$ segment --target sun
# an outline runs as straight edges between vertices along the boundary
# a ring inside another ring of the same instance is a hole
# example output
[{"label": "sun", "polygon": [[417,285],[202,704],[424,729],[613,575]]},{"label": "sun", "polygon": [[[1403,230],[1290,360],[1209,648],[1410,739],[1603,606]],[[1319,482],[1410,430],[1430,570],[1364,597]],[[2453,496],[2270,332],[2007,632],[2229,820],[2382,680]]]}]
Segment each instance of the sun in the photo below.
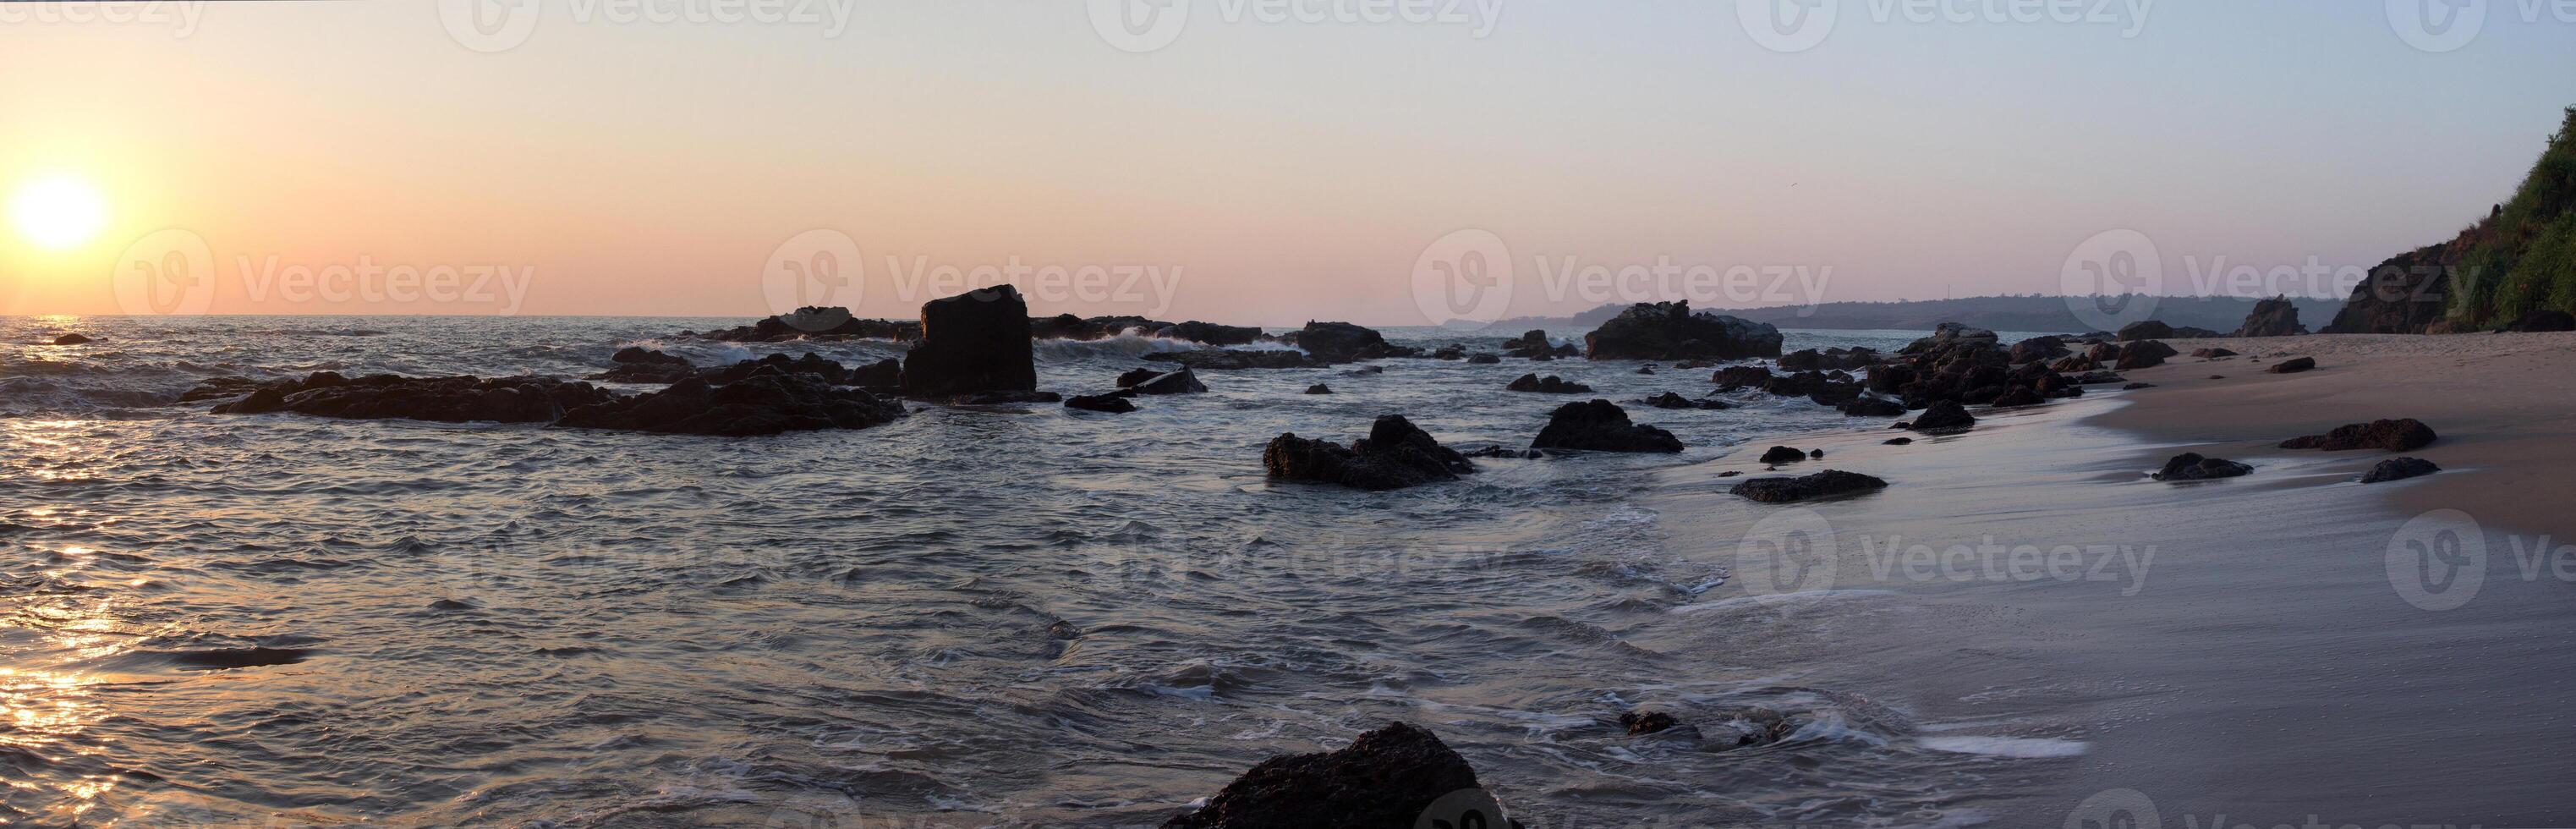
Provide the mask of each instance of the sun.
[{"label": "sun", "polygon": [[59,251],[74,248],[89,242],[103,230],[107,222],[108,207],[105,199],[96,187],[77,177],[58,175],[31,181],[19,187],[9,201],[10,220],[22,238],[41,248]]}]

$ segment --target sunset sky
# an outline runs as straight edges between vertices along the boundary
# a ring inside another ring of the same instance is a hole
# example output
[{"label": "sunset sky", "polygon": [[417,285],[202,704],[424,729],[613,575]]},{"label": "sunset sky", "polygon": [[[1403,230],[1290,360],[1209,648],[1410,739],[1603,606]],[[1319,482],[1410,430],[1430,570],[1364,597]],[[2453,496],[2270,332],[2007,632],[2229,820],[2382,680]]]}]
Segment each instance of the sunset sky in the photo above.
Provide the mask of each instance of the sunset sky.
[{"label": "sunset sky", "polygon": [[[1020,264],[1110,273],[1102,295],[1040,294],[1037,309],[1276,324],[1331,317],[1382,325],[1425,324],[1412,277],[1427,248],[1458,230],[1487,230],[1510,251],[1510,315],[1581,310],[1600,298],[1546,286],[1539,263],[1786,268],[1830,275],[1789,302],[2058,291],[2069,252],[2103,231],[2135,229],[2155,243],[2172,293],[2190,293],[2193,266],[2367,265],[2448,236],[2508,196],[2576,96],[2576,23],[2495,2],[2472,40],[2417,48],[2380,2],[2152,3],[2143,24],[1998,20],[1981,3],[1952,3],[1970,19],[1919,22],[1847,1],[1823,41],[1796,53],[1765,48],[1729,2],[1501,2],[1495,21],[1269,22],[1202,0],[1168,46],[1132,53],[1099,32],[1082,1],[811,3],[815,21],[650,21],[616,13],[620,3],[545,3],[522,43],[451,34],[451,2],[232,3],[128,9],[164,20],[71,20],[13,3],[0,33],[0,190],[13,214],[0,240],[0,314],[142,312],[116,290],[142,238],[158,263],[171,239],[203,239],[212,313],[763,315],[776,310],[762,274],[812,252],[780,246],[817,228],[848,236],[860,257],[862,315],[909,317],[931,290],[898,269]],[[362,263],[459,274],[451,296],[298,295],[279,275]],[[647,9],[742,9],[705,0],[652,0]],[[100,202],[94,229],[81,226],[83,192]]]}]

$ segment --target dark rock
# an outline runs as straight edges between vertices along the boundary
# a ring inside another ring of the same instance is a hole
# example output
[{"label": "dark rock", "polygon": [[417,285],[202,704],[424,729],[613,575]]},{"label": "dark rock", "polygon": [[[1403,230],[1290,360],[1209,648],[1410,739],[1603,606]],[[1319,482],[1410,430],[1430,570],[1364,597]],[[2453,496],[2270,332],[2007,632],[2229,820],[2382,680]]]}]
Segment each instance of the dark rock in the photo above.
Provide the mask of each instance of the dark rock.
[{"label": "dark rock", "polygon": [[1809,349],[1782,355],[1776,363],[1783,371],[1858,370],[1878,362],[1883,358],[1878,352],[1865,348],[1842,349],[1841,347],[1824,350]]},{"label": "dark rock", "polygon": [[2191,351],[2191,356],[2204,359],[2216,359],[2239,356],[2239,353],[2223,348],[2202,348]]},{"label": "dark rock", "polygon": [[1422,353],[1417,349],[1391,346],[1378,331],[1345,322],[1320,322],[1310,321],[1302,330],[1282,339],[1298,346],[1318,359],[1332,363],[1403,357],[1419,357]]},{"label": "dark rock", "polygon": [[2117,340],[2124,342],[2142,340],[2166,339],[2175,337],[2176,331],[2172,326],[2164,322],[2155,320],[2148,320],[2128,324],[2121,328],[2117,334]]},{"label": "dark rock", "polygon": [[890,359],[855,370],[816,354],[808,353],[792,359],[782,354],[772,354],[758,360],[741,361],[725,368],[704,373],[701,377],[711,384],[722,385],[740,381],[764,370],[781,373],[809,375],[833,385],[865,386],[891,388],[898,386],[901,372],[900,362]]},{"label": "dark rock", "polygon": [[1327,384],[1318,383],[1313,385],[1306,389],[1304,393],[1310,395],[1327,395],[1335,393]]},{"label": "dark rock", "polygon": [[1068,409],[1107,413],[1126,413],[1136,411],[1137,407],[1127,398],[1114,395],[1092,395],[1071,397],[1062,404]]},{"label": "dark rock", "polygon": [[[1350,829],[1411,829],[1433,803],[1452,792],[1481,788],[1473,768],[1429,731],[1397,722],[1365,734],[1339,751],[1273,757],[1253,767],[1196,810],[1165,821],[1163,829],[1305,829],[1309,827],[1346,827]],[[1497,814],[1485,825],[1490,829],[1508,829]]]},{"label": "dark rock", "polygon": [[2160,471],[2153,475],[2154,479],[2162,481],[2187,481],[2234,477],[2246,475],[2253,471],[2251,466],[2227,460],[2205,457],[2196,453],[2184,453],[2169,460]]},{"label": "dark rock", "polygon": [[1674,728],[1678,723],[1677,719],[1668,713],[1660,711],[1632,711],[1623,713],[1619,717],[1619,722],[1630,736],[1639,736],[1661,732]]},{"label": "dark rock", "polygon": [[1490,458],[1535,459],[1544,457],[1544,453],[1536,450],[1527,450],[1513,449],[1497,445],[1490,445],[1462,453],[1467,458]]},{"label": "dark rock", "polygon": [[2241,327],[2230,335],[2236,337],[2276,337],[2308,334],[2306,327],[2300,323],[2298,308],[2283,295],[2258,302]]},{"label": "dark rock", "polygon": [[1919,432],[1959,430],[1973,427],[1977,421],[1959,403],[1942,401],[1932,405],[1922,414],[1916,417],[1909,428]]},{"label": "dark rock", "polygon": [[1506,391],[1519,392],[1557,394],[1587,394],[1594,391],[1590,386],[1565,381],[1555,376],[1541,377],[1535,374],[1527,374],[1507,385]]},{"label": "dark rock", "polygon": [[1759,462],[1768,465],[1774,465],[1799,462],[1809,459],[1805,451],[1790,447],[1782,446],[1775,446],[1768,450],[1760,457]]},{"label": "dark rock", "polygon": [[1497,364],[1502,361],[1499,355],[1488,353],[1474,353],[1465,358],[1465,362],[1474,365]]},{"label": "dark rock", "polygon": [[1694,400],[1672,392],[1668,392],[1647,398],[1638,402],[1660,409],[1680,410],[1685,409],[1708,410],[1724,410],[1732,407],[1723,402],[1714,400]]},{"label": "dark rock", "polygon": [[779,342],[795,340],[835,341],[857,339],[917,340],[921,334],[919,322],[855,319],[845,307],[805,307],[792,312],[763,319],[752,325],[694,335],[682,334],[703,339],[734,342]]},{"label": "dark rock", "polygon": [[1232,326],[1196,321],[1186,321],[1155,331],[1154,336],[1170,339],[1188,340],[1216,346],[1249,344],[1260,340],[1265,333],[1258,327]]},{"label": "dark rock", "polygon": [[1990,405],[2000,408],[2021,407],[2041,404],[2046,401],[2035,391],[2028,386],[2014,386],[2008,388],[1994,399]]},{"label": "dark rock", "polygon": [[1712,376],[1712,381],[1720,386],[1720,391],[1730,391],[1747,387],[1768,389],[1775,376],[1771,371],[1759,366],[1731,366],[1716,371]]},{"label": "dark rock", "polygon": [[913,347],[903,363],[902,387],[907,396],[940,397],[989,391],[1034,391],[1036,384],[1032,330],[1025,302],[1014,286],[1002,285],[926,302],[921,311],[921,342]]},{"label": "dark rock", "polygon": [[2226,379],[2226,375],[2210,375],[2207,379],[2214,380],[2222,380]]},{"label": "dark rock", "polygon": [[377,375],[351,380],[332,372],[318,372],[303,379],[263,384],[244,399],[212,407],[214,413],[231,414],[290,413],[341,419],[409,419],[444,422],[546,423],[556,420],[570,410],[611,400],[616,396],[585,383],[535,377],[485,379],[473,377],[419,378]]},{"label": "dark rock", "polygon": [[2325,435],[2306,436],[2283,442],[2278,447],[2286,449],[2313,449],[2327,451],[2348,451],[2375,449],[2393,452],[2412,451],[2434,443],[2439,437],[2428,425],[2411,418],[2399,419],[2386,419],[2340,426]]},{"label": "dark rock", "polygon": [[1763,503],[1791,503],[1853,493],[1872,491],[1885,488],[1888,482],[1871,476],[1834,470],[1798,478],[1778,477],[1752,479],[1736,484],[1729,493]]},{"label": "dark rock", "polygon": [[1839,408],[1848,417],[1902,417],[1907,410],[1901,403],[1870,397],[1858,397],[1844,403]]},{"label": "dark rock", "polygon": [[2367,484],[2407,479],[2431,474],[2441,471],[2438,466],[2429,461],[2412,457],[2401,457],[2381,461],[2360,478],[2360,483]]},{"label": "dark rock", "polygon": [[1883,442],[1883,445],[1902,446],[1912,445],[1915,441],[1911,438],[1895,438]]},{"label": "dark rock", "polygon": [[1825,457],[1825,453],[1820,448],[1815,450],[1810,450],[1809,455],[1811,459],[1821,460]]},{"label": "dark rock", "polygon": [[1138,377],[1138,372],[1132,371],[1122,375],[1117,383],[1120,387],[1132,389],[1138,393],[1148,395],[1161,395],[1206,393],[1210,389],[1197,379],[1192,369],[1185,366],[1176,371],[1155,373],[1150,376]]},{"label": "dark rock", "polygon": [[1532,444],[1532,448],[1630,452],[1654,452],[1677,453],[1684,450],[1683,443],[1667,431],[1651,426],[1633,424],[1623,410],[1606,400],[1594,400],[1586,403],[1571,403],[1557,409]]},{"label": "dark rock", "polygon": [[55,338],[51,344],[58,346],[68,346],[85,344],[93,342],[93,338],[77,333],[65,333]]},{"label": "dark rock", "polygon": [[1147,354],[1142,358],[1148,361],[1177,363],[1197,370],[1238,370],[1311,368],[1329,365],[1324,361],[1301,352],[1281,349],[1247,350],[1208,349],[1184,352],[1162,352]]},{"label": "dark rock", "polygon": [[1779,356],[1782,339],[1777,327],[1723,315],[1691,313],[1687,301],[1636,305],[1585,337],[1587,356],[1592,359],[1627,359],[1669,361],[1692,359],[1735,359]]},{"label": "dark rock", "polygon": [[1953,322],[1944,322],[1936,325],[1933,335],[1915,341],[1900,351],[1901,354],[1914,355],[1926,353],[1943,346],[1951,346],[1966,343],[1971,343],[1982,346],[1994,346],[1999,344],[1999,335],[1990,330]]},{"label": "dark rock", "polygon": [[611,358],[616,365],[607,371],[588,378],[608,382],[650,384],[670,384],[695,375],[697,370],[686,358],[632,346],[617,351]]},{"label": "dark rock", "polygon": [[1343,371],[1339,375],[1349,377],[1364,377],[1384,374],[1386,370],[1383,366],[1369,366],[1361,368]]},{"label": "dark rock", "polygon": [[[1019,405],[1062,402],[1063,396],[1057,392],[1034,391],[986,391],[952,396],[945,399],[948,404],[958,406],[986,406]],[[1113,396],[1127,397],[1125,394],[1113,393]]]},{"label": "dark rock", "polygon": [[2125,390],[2139,390],[2151,388],[2155,388],[2156,384],[2141,382],[2127,384],[2122,388]]},{"label": "dark rock", "polygon": [[1431,352],[1430,358],[1445,361],[1454,361],[1463,360],[1467,353],[1464,345],[1453,345],[1442,347]]},{"label": "dark rock", "polygon": [[1291,433],[1278,436],[1264,449],[1264,466],[1272,476],[1295,481],[1336,484],[1377,492],[1455,479],[1476,470],[1464,455],[1444,447],[1400,415],[1378,417],[1369,435],[1347,447],[1329,441],[1302,439]]},{"label": "dark rock", "polygon": [[261,384],[249,378],[226,376],[206,379],[179,396],[178,402],[187,403],[237,397],[257,391]]},{"label": "dark rock", "polygon": [[2277,374],[2287,374],[2300,373],[2315,369],[2317,364],[2313,358],[2305,357],[2298,357],[2275,364],[2269,367],[2267,372]]},{"label": "dark rock", "polygon": [[2576,331],[2576,316],[2561,310],[2544,309],[2529,312],[2506,327],[2509,332],[2561,332]]},{"label": "dark rock", "polygon": [[1642,375],[1655,375],[1656,372],[1652,366],[1643,366],[1638,369],[1636,373]]},{"label": "dark rock", "polygon": [[1504,341],[1502,345],[1508,356],[1537,360],[1552,360],[1557,358],[1581,356],[1582,351],[1571,345],[1554,345],[1544,330],[1530,330],[1520,337]]},{"label": "dark rock", "polygon": [[907,415],[901,404],[860,389],[837,387],[822,378],[765,367],[738,381],[717,387],[693,377],[651,394],[623,397],[570,410],[556,423],[560,427],[723,436],[771,435],[791,431],[830,429],[860,429],[885,424]]},{"label": "dark rock", "polygon": [[2114,373],[2105,371],[2090,371],[2069,379],[2071,383],[2079,385],[2096,385],[2126,382],[2124,377]]},{"label": "dark rock", "polygon": [[2166,359],[2179,355],[2179,351],[2160,341],[2149,340],[2128,343],[2121,347],[2114,369],[2125,371],[2150,368],[2163,364]]},{"label": "dark rock", "polygon": [[2070,354],[2071,349],[2062,338],[2051,336],[2042,336],[2024,340],[2015,344],[2010,351],[2010,360],[2016,364],[2029,363],[2055,359]]}]

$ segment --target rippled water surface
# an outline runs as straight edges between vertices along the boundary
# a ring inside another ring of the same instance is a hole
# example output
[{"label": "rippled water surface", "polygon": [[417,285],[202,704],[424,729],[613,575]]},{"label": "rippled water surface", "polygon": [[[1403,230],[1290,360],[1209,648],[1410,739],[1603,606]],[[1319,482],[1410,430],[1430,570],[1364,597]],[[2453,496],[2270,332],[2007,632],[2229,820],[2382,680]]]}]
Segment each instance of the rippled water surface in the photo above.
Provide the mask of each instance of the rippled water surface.
[{"label": "rippled water surface", "polygon": [[[1907,712],[1844,688],[1805,684],[1750,642],[1766,632],[1710,625],[1703,607],[1733,543],[1666,537],[1664,517],[1643,504],[1658,471],[1717,458],[1748,438],[1842,426],[1842,417],[1805,401],[1744,397],[1727,412],[1630,410],[1691,444],[1685,455],[1479,461],[1484,472],[1457,483],[1377,495],[1265,481],[1258,454],[1281,431],[1349,441],[1378,414],[1403,413],[1449,444],[1525,444],[1563,398],[1500,391],[1531,369],[1594,385],[1609,399],[1709,391],[1705,370],[1637,375],[1638,363],[1385,361],[1383,375],[1333,369],[1205,373],[1213,394],[1152,399],[1130,416],[1073,413],[1056,406],[927,409],[882,429],[726,440],[501,426],[212,415],[174,398],[204,377],[309,372],[585,376],[637,342],[710,362],[812,350],[853,364],[900,354],[895,343],[736,345],[658,339],[741,320],[369,318],[0,319],[0,642],[0,818],[35,824],[309,823],[663,825],[1154,824],[1268,755],[1329,747],[1392,718],[1430,724],[1527,815],[1621,822],[1912,824],[1957,820],[1999,752],[1930,752],[1889,737],[1917,729]],[[1680,709],[1705,725],[1754,708],[1785,714],[1797,732],[1781,745],[1723,752],[1702,741],[1629,739],[1610,718],[1645,701]],[[1098,392],[1160,342],[1041,343],[1041,387],[1068,393]],[[1791,346],[1902,344],[1904,334],[1791,334]],[[1496,347],[1501,336],[1391,330],[1398,342]],[[42,345],[64,330],[99,337],[84,347]]]}]

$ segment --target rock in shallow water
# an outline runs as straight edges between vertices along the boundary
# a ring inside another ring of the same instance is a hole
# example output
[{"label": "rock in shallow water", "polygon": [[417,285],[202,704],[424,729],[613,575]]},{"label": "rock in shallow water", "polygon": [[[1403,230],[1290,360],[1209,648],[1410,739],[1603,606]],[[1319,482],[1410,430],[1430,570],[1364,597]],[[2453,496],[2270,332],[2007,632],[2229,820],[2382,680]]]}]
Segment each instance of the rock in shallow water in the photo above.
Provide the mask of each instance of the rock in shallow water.
[{"label": "rock in shallow water", "polygon": [[2154,479],[2162,481],[2192,481],[2236,477],[2250,474],[2252,467],[2244,464],[2223,459],[2205,457],[2196,453],[2185,453],[2170,459],[2159,472],[2152,474]]},{"label": "rock in shallow water", "polygon": [[1913,420],[1908,428],[1924,432],[1963,430],[1973,427],[1977,421],[1957,402],[1941,401],[1933,404]]},{"label": "rock in shallow water", "polygon": [[1075,396],[1066,400],[1064,406],[1070,409],[1107,413],[1126,413],[1136,411],[1137,407],[1127,398],[1114,395]]},{"label": "rock in shallow water", "polygon": [[1729,493],[1763,503],[1790,503],[1840,495],[1884,489],[1888,484],[1885,480],[1871,476],[1834,470],[1826,471],[1800,478],[1774,477],[1748,480],[1734,486]]},{"label": "rock in shallow water", "polygon": [[1014,286],[1002,285],[926,302],[921,309],[921,340],[904,359],[901,381],[905,394],[918,397],[941,397],[988,391],[1030,391],[1036,388],[1032,326],[1025,302]]},{"label": "rock in shallow water", "polygon": [[1589,402],[1566,404],[1552,413],[1550,421],[1533,441],[1532,448],[1627,452],[1652,452],[1675,453],[1683,451],[1684,444],[1670,433],[1656,427],[1632,423],[1624,410],[1605,400],[1594,400]]},{"label": "rock in shallow water", "polygon": [[2394,452],[2412,451],[2435,442],[2439,438],[2431,428],[2414,418],[2386,419],[2337,427],[2328,434],[2300,437],[2278,444],[2283,449],[2314,449],[2326,451],[2350,451],[2366,449],[2378,449]]},{"label": "rock in shallow water", "polygon": [[1535,373],[1525,375],[1508,384],[1506,391],[1515,392],[1557,394],[1587,394],[1594,391],[1590,386],[1570,382],[1556,376],[1541,377]]},{"label": "rock in shallow water", "polygon": [[342,419],[410,419],[443,422],[547,423],[555,420],[571,409],[611,401],[614,394],[584,383],[537,377],[484,379],[473,377],[415,378],[376,374],[352,380],[333,372],[317,372],[303,379],[261,384],[244,399],[217,405],[211,411],[221,414],[255,414],[283,412]]},{"label": "rock in shallow water", "polygon": [[[1167,820],[1163,829],[1306,829],[1310,827],[1337,827],[1351,829],[1413,829],[1429,807],[1449,794],[1481,788],[1473,767],[1430,732],[1401,722],[1362,735],[1350,745],[1337,751],[1273,757],[1253,767],[1196,810]],[[1507,829],[1501,815],[1491,815],[1486,829]]]},{"label": "rock in shallow water", "polygon": [[2400,480],[2428,475],[2441,471],[2440,467],[2429,461],[2412,457],[2401,457],[2381,461],[2359,479],[2360,483],[2368,484]]},{"label": "rock in shallow water", "polygon": [[1687,301],[1635,305],[1584,337],[1589,359],[1627,359],[1668,361],[1692,359],[1734,359],[1781,356],[1782,335],[1775,326],[1709,313],[1692,314]]},{"label": "rock in shallow water", "polygon": [[1473,464],[1457,451],[1448,449],[1400,415],[1386,415],[1375,420],[1370,435],[1347,447],[1328,441],[1301,438],[1289,432],[1274,439],[1264,448],[1264,467],[1272,476],[1295,481],[1336,484],[1375,492],[1457,479],[1459,475],[1476,472]]},{"label": "rock in shallow water", "polygon": [[766,367],[739,381],[718,387],[692,377],[656,393],[620,398],[567,411],[557,423],[560,427],[718,436],[754,436],[806,430],[870,428],[907,416],[901,404],[861,389],[837,387],[814,375],[789,373]]}]

